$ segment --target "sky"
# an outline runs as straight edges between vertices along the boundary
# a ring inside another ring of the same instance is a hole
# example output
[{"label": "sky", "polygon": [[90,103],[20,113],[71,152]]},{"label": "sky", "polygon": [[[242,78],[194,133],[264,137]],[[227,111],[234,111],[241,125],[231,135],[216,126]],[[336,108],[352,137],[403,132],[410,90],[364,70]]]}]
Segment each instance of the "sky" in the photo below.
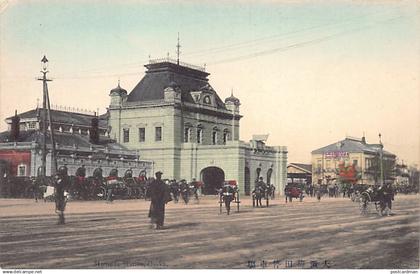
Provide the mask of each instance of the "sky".
[{"label": "sky", "polygon": [[105,112],[109,102],[109,92],[121,80],[121,86],[130,92],[143,76],[149,58],[175,57],[178,32],[180,37],[181,61],[206,67],[211,84],[223,100],[232,93],[241,100],[241,139],[248,142],[254,134],[269,134],[268,145],[288,146],[288,162],[310,163],[311,151],[343,139],[347,136],[362,137],[364,133],[368,143],[377,143],[380,132],[386,149],[408,164],[420,164],[420,68],[419,17],[420,5],[418,1],[276,1],[272,0],[254,1],[147,1],[143,0],[99,1],[90,0],[49,1],[0,1],[0,130],[6,130],[5,118],[11,116],[15,110],[22,112],[36,107],[38,99],[42,98],[42,82],[36,80],[40,75],[40,61],[45,53],[49,61],[49,88],[51,104]]}]

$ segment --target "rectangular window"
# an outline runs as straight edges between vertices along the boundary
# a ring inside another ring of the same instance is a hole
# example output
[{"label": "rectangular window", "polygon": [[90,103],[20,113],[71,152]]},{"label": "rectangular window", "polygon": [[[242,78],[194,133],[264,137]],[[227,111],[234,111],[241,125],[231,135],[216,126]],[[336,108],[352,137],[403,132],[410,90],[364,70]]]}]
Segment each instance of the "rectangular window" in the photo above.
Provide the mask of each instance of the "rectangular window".
[{"label": "rectangular window", "polygon": [[162,139],[162,127],[155,127],[155,141],[161,141]]},{"label": "rectangular window", "polygon": [[212,144],[215,145],[217,144],[217,133],[215,130],[212,134]]},{"label": "rectangular window", "polygon": [[18,168],[18,176],[26,176],[26,166],[24,165],[20,165]]},{"label": "rectangular window", "polygon": [[129,129],[123,129],[123,142],[125,143],[129,142]]},{"label": "rectangular window", "polygon": [[358,165],[358,160],[356,159],[353,160],[353,165],[356,166]]},{"label": "rectangular window", "polygon": [[322,168],[322,160],[318,160],[317,162],[317,166],[318,168]]},{"label": "rectangular window", "polygon": [[145,128],[139,128],[139,142],[145,142]]},{"label": "rectangular window", "polygon": [[184,129],[184,142],[187,143],[190,141],[190,128],[186,127]]},{"label": "rectangular window", "polygon": [[197,143],[201,144],[202,142],[202,129],[198,128],[200,129],[197,129]]},{"label": "rectangular window", "polygon": [[28,128],[31,129],[35,129],[36,127],[36,122],[29,122],[28,124]]}]

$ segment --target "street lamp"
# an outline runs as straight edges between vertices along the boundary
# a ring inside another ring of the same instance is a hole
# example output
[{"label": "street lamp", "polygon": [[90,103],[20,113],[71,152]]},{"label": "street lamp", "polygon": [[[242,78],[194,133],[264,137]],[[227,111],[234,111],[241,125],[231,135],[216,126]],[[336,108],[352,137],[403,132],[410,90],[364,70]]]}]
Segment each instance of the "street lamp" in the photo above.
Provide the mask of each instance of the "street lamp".
[{"label": "street lamp", "polygon": [[40,72],[46,73],[48,68],[48,60],[45,55],[44,56],[41,61],[42,71]]}]

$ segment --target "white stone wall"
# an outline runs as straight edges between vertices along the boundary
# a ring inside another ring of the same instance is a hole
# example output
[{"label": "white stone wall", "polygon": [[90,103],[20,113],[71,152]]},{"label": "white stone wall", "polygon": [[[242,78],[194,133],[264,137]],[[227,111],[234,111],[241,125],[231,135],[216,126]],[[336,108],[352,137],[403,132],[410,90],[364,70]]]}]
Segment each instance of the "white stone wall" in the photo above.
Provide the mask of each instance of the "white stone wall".
[{"label": "white stone wall", "polygon": [[[255,154],[251,146],[239,140],[239,120],[222,118],[218,116],[191,112],[179,107],[173,102],[161,102],[156,104],[133,106],[124,106],[121,111],[117,108],[110,108],[111,137],[115,136],[120,143],[130,149],[138,149],[140,153],[140,158],[152,161],[153,165],[153,172],[163,171],[163,178],[180,180],[185,179],[189,181],[193,179],[201,180],[201,171],[208,167],[217,167],[223,170],[226,180],[236,180],[242,193],[245,191],[245,165],[250,168],[250,189],[253,189],[256,176],[256,168],[260,166],[262,176],[266,179],[268,169],[272,168],[271,182],[276,186],[276,191],[282,193],[287,179],[287,149],[283,147],[270,147]],[[162,125],[163,132],[162,141],[156,143],[154,128]],[[146,131],[146,142],[138,142],[138,127],[144,127]],[[184,129],[186,125],[191,128],[190,141],[184,144]],[[130,128],[130,139],[128,143],[123,143],[123,128]],[[202,144],[197,144],[196,133],[198,127],[202,128]],[[217,128],[218,136],[216,145],[212,145],[212,131]],[[223,130],[228,130],[230,137],[226,144],[223,144]],[[239,109],[234,109],[235,113],[239,116]]]}]

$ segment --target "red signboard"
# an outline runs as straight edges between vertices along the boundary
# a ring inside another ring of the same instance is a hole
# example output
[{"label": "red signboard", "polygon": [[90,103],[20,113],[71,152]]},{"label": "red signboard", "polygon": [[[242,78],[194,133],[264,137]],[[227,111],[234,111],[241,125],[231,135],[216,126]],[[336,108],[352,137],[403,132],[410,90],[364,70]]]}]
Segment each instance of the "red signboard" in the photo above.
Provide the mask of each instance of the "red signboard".
[{"label": "red signboard", "polygon": [[355,183],[358,179],[358,172],[355,165],[348,165],[346,166],[344,162],[340,162],[338,167],[339,175],[339,177],[343,180],[349,181]]}]

